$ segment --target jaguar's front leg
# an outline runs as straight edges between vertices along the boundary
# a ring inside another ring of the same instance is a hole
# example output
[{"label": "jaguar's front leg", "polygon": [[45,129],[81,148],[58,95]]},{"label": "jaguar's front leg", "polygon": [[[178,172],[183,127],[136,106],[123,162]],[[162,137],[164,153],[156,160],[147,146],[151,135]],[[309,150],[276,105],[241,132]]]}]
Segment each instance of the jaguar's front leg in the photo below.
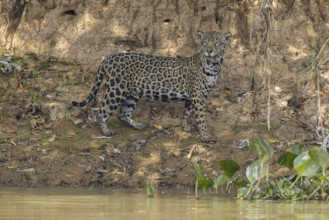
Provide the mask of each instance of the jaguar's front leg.
[{"label": "jaguar's front leg", "polygon": [[209,134],[207,126],[206,118],[206,114],[205,109],[206,109],[205,104],[205,102],[201,101],[195,101],[194,104],[194,109],[196,120],[196,122],[197,126],[201,141],[204,142],[217,142],[217,140]]},{"label": "jaguar's front leg", "polygon": [[185,107],[182,121],[181,122],[181,126],[183,131],[190,132],[191,132],[195,129],[194,128],[190,123],[189,120],[191,113],[193,109],[193,105],[191,101],[192,100],[186,100],[185,103]]}]

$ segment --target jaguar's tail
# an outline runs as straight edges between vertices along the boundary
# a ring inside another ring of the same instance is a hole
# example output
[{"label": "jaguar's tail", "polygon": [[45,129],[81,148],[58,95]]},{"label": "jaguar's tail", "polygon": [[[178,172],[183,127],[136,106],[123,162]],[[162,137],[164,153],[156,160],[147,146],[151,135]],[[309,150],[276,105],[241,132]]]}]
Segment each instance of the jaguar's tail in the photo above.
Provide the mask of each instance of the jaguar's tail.
[{"label": "jaguar's tail", "polygon": [[71,105],[77,107],[82,107],[86,105],[91,101],[94,99],[100,88],[102,82],[104,78],[104,73],[101,69],[101,66],[98,71],[98,73],[92,89],[88,96],[82,101],[80,102],[72,101]]}]

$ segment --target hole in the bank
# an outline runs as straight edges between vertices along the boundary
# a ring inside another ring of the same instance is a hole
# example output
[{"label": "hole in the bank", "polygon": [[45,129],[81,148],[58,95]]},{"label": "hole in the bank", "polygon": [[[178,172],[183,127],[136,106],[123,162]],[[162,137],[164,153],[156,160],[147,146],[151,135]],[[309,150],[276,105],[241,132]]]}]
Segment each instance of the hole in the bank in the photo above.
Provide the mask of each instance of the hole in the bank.
[{"label": "hole in the bank", "polygon": [[22,115],[21,114],[17,114],[16,116],[16,120],[18,120],[22,119]]},{"label": "hole in the bank", "polygon": [[169,18],[162,21],[165,23],[170,23],[171,21]]},{"label": "hole in the bank", "polygon": [[77,12],[76,11],[71,9],[72,10],[67,10],[62,13],[62,15],[69,15],[73,16],[77,15]]}]

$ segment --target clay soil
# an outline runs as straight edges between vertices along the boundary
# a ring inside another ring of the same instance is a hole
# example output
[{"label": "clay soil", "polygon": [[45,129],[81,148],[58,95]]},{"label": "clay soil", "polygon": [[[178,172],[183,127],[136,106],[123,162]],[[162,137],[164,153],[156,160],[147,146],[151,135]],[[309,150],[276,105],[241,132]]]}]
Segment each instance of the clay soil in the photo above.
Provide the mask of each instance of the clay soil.
[{"label": "clay soil", "polygon": [[[206,175],[213,177],[222,173],[218,165],[219,160],[232,159],[238,162],[242,168],[239,174],[242,179],[247,166],[258,157],[248,146],[240,146],[244,141],[256,138],[265,138],[273,144],[276,157],[294,143],[305,143],[309,147],[317,146],[322,139],[315,133],[321,119],[325,129],[329,127],[329,101],[328,46],[319,54],[328,37],[328,7],[326,1],[302,1],[273,2],[273,14],[268,10],[262,11],[258,0],[251,4],[247,1],[231,1],[220,18],[213,13],[216,7],[208,7],[208,2],[198,1],[190,8],[184,5],[175,10],[170,8],[176,6],[168,2],[168,7],[136,7],[125,7],[121,1],[105,6],[77,1],[66,10],[65,5],[55,5],[51,7],[43,1],[35,1],[24,13],[12,41],[12,47],[2,36],[0,56],[12,56],[14,61],[22,66],[23,70],[0,74],[0,187],[98,187],[144,188],[147,178],[158,188],[192,188],[196,180],[192,161],[197,161],[202,167]],[[192,38],[197,30],[217,30],[221,28],[231,31],[233,38],[227,51],[222,72],[216,86],[209,96],[207,103],[207,117],[210,133],[219,140],[215,143],[200,143],[197,132],[188,133],[181,130],[180,123],[184,107],[184,102],[158,102],[143,98],[138,104],[134,114],[134,120],[148,124],[147,131],[137,131],[120,122],[117,118],[117,112],[108,120],[108,124],[117,134],[111,138],[103,138],[98,126],[89,120],[90,109],[97,106],[102,96],[102,91],[94,102],[83,108],[72,108],[65,103],[83,100],[91,89],[101,57],[121,50],[136,51],[152,54],[190,56],[198,49]],[[12,7],[3,7],[1,23],[3,32]],[[83,36],[71,33],[77,25],[83,25],[83,30],[96,26]],[[178,14],[171,19],[162,19],[172,14],[169,9]],[[136,14],[114,9],[120,7],[124,10],[136,10]],[[271,172],[277,169],[276,159],[273,159]],[[118,28],[122,25],[131,28],[131,32],[125,32],[126,28]],[[154,11],[154,19],[143,19],[153,14],[148,11]],[[117,16],[120,22],[109,22]],[[107,28],[110,38],[104,38]],[[191,22],[192,16],[200,22]],[[126,19],[127,15],[133,15],[132,19]],[[217,25],[222,19],[223,27]],[[16,55],[14,45],[19,49]],[[130,45],[119,43],[123,40]],[[316,64],[319,72],[314,72]],[[182,4],[186,1],[176,1]]]},{"label": "clay soil", "polygon": [[[137,131],[120,122],[114,114],[109,121],[109,126],[116,131],[116,135],[109,139],[103,139],[99,127],[88,120],[90,108],[98,103],[98,99],[86,108],[73,108],[60,101],[82,100],[89,91],[93,82],[93,74],[77,74],[80,70],[79,65],[51,60],[42,60],[31,54],[20,58],[20,63],[27,68],[24,71],[1,76],[1,95],[0,160],[0,186],[31,187],[122,187],[137,188],[144,187],[148,177],[156,186],[170,188],[193,187],[195,180],[195,175],[192,161],[198,161],[208,175],[214,176],[221,173],[218,164],[218,160],[225,159],[232,159],[240,163],[243,168],[241,174],[245,173],[245,167],[257,157],[247,146],[242,149],[238,147],[241,140],[253,138],[269,138],[275,146],[279,146],[281,142],[290,142],[299,134],[313,140],[312,132],[295,121],[273,122],[273,131],[267,132],[266,121],[255,123],[239,123],[241,109],[245,104],[251,108],[253,98],[257,94],[250,92],[242,98],[237,94],[217,88],[212,92],[208,102],[208,123],[212,134],[218,139],[218,143],[206,144],[200,142],[196,132],[188,133],[181,131],[180,124],[184,102],[158,102],[145,99],[141,100],[135,112],[135,119],[147,123],[149,127],[146,131]],[[304,141],[308,139],[304,138],[296,141]],[[275,148],[278,153],[281,148]],[[55,96],[56,100],[50,98]]]},{"label": "clay soil", "polygon": [[[42,61],[30,54],[21,59],[22,64],[30,66],[24,72],[1,76],[2,93],[6,94],[1,96],[2,113],[1,117],[0,160],[0,186],[37,187],[107,187],[111,186],[120,187],[144,187],[147,178],[151,179],[155,185],[163,187],[179,187],[194,186],[195,176],[192,161],[199,161],[208,172],[219,171],[217,163],[219,159],[230,158],[240,162],[242,166],[250,162],[248,158],[253,158],[249,149],[242,150],[235,147],[234,141],[237,137],[226,137],[222,139],[217,134],[219,141],[214,144],[206,144],[199,142],[197,132],[187,133],[182,131],[180,127],[180,121],[184,104],[180,102],[168,102],[164,103],[143,99],[139,104],[135,114],[136,120],[146,122],[149,126],[146,131],[137,131],[120,122],[114,114],[110,121],[109,126],[116,131],[116,135],[109,139],[103,138],[98,126],[87,119],[89,110],[92,105],[82,109],[70,107],[60,101],[49,99],[49,95],[65,101],[83,98],[89,89],[87,85],[85,92],[81,92],[81,82],[85,75],[73,77],[69,74],[79,72],[79,66],[50,60]],[[219,123],[211,122],[220,116],[218,107],[215,101],[221,92],[216,90],[211,98],[209,105],[209,122],[212,131],[223,128]],[[253,134],[252,127],[246,129]],[[224,129],[222,135],[230,132]]]}]

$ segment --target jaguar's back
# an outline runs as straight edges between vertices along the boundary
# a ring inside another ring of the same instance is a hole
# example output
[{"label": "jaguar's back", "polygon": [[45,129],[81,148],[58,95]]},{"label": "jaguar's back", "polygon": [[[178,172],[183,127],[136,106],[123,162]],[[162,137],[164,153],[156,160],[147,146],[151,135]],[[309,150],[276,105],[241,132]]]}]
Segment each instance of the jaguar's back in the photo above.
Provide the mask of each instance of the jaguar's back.
[{"label": "jaguar's back", "polygon": [[110,86],[114,87],[123,86],[125,85],[127,90],[138,90],[141,94],[149,97],[153,99],[163,99],[164,95],[168,95],[173,92],[185,91],[188,65],[189,58],[178,58],[155,56],[136,53],[127,53],[123,54],[118,54],[111,56],[102,64],[107,67],[108,71],[106,74],[109,78],[121,78],[120,83],[115,83],[110,79]]}]

